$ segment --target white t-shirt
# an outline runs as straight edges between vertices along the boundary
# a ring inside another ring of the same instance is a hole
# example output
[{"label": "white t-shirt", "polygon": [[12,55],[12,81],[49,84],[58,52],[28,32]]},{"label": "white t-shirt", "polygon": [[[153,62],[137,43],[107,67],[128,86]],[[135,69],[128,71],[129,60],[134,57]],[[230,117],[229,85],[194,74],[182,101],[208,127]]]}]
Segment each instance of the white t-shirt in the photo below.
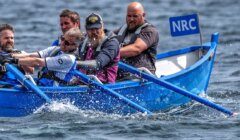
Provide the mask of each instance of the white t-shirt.
[{"label": "white t-shirt", "polygon": [[75,62],[76,57],[72,54],[67,54],[61,51],[60,51],[58,55],[51,57],[50,55],[54,52],[52,51],[56,51],[56,47],[59,47],[57,46],[51,46],[53,47],[49,47],[43,50],[38,52],[41,58],[45,58],[46,66],[48,70],[55,71],[55,76],[59,77],[60,79],[64,79],[64,78],[69,71],[70,71],[73,66]]}]

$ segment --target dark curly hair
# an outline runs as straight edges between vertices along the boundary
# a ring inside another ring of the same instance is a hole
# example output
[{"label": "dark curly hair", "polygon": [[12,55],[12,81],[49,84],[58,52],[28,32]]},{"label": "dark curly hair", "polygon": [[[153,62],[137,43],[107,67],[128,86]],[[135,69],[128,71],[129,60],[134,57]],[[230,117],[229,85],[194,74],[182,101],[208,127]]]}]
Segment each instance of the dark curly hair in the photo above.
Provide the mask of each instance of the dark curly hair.
[{"label": "dark curly hair", "polygon": [[4,30],[12,30],[10,31],[14,32],[14,29],[11,25],[7,24],[1,24],[0,27],[0,33]]}]

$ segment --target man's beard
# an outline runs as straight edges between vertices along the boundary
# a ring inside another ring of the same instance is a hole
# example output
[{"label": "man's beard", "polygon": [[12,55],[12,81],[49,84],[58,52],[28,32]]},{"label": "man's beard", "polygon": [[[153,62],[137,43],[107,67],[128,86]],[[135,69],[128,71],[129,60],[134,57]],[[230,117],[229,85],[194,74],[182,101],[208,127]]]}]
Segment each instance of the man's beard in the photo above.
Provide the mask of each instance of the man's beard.
[{"label": "man's beard", "polygon": [[2,46],[3,45],[0,46],[2,51],[9,53],[11,53],[13,51],[14,47],[12,44],[8,43],[6,45]]},{"label": "man's beard", "polygon": [[142,25],[138,25],[130,26],[128,24],[128,32],[135,32],[137,28],[141,26]]},{"label": "man's beard", "polygon": [[93,37],[95,38],[91,38],[90,37],[89,42],[91,45],[91,46],[95,48],[96,47],[101,43],[102,39],[102,37],[97,38]]}]

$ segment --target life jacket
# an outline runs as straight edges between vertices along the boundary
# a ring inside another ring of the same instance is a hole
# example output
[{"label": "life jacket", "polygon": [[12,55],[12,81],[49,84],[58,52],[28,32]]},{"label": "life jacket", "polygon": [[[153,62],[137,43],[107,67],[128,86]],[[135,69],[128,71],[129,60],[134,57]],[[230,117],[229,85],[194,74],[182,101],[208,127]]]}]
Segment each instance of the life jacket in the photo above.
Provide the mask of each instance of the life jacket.
[{"label": "life jacket", "polygon": [[[15,84],[19,84],[19,83],[17,79],[12,73],[7,71],[4,65],[0,64],[0,81],[5,81],[3,82],[7,83],[7,87],[11,87],[17,85]],[[17,50],[14,49],[11,53],[21,53],[21,51]],[[0,54],[9,54],[6,52],[0,52]],[[21,68],[17,66],[19,70],[20,69],[23,73],[23,70]]]},{"label": "life jacket", "polygon": [[50,45],[53,46],[60,46],[61,40],[61,38],[64,36],[62,35],[58,36],[58,38]]},{"label": "life jacket", "polygon": [[[104,66],[104,68],[100,70],[95,70],[87,69],[89,70],[79,69],[79,70],[86,74],[91,75],[96,75],[101,82],[106,83],[114,83],[116,79],[118,67],[118,63],[120,59],[120,53],[118,53],[118,55],[111,61],[110,61],[108,65]],[[79,51],[78,55],[79,53],[78,59],[83,61],[86,60],[91,60],[95,59],[97,55],[98,55],[102,48],[104,44],[108,41],[112,39],[116,39],[117,40],[116,36],[113,35],[113,33],[108,33],[104,38],[100,44],[99,44],[95,50],[91,50],[94,52],[90,54],[90,52],[89,54],[90,48],[88,48],[88,37],[86,37],[81,45],[80,44]]]},{"label": "life jacket", "polygon": [[[72,85],[74,84],[70,81],[72,80],[74,75],[72,73],[76,68],[76,61],[73,66],[71,68],[69,72],[65,75],[64,79],[62,79],[58,77],[57,76],[57,72],[49,70],[45,67],[44,66],[40,72],[39,70],[38,77],[39,80],[37,81],[38,85],[45,86],[59,86],[68,85]],[[62,53],[59,46],[56,46],[52,52],[50,53],[49,57],[52,57],[62,54]]]},{"label": "life jacket", "polygon": [[[156,68],[155,67],[155,54],[156,50],[154,50],[149,47],[148,49],[144,51],[140,54],[136,56],[127,58],[120,59],[124,62],[128,64],[132,65],[136,67],[142,67],[142,65],[145,65],[142,62],[148,59],[150,59],[151,67],[147,67],[150,71],[154,73]],[[127,33],[127,24],[123,25],[120,29],[117,35],[118,35],[118,39],[120,43],[120,47],[122,47],[126,46],[130,44],[133,44],[136,40],[138,36],[144,28],[148,27],[149,26],[154,26],[147,22],[145,22],[145,23],[136,29],[135,32],[129,33]]]},{"label": "life jacket", "polygon": [[51,45],[52,46],[59,46],[60,44],[60,43],[59,39],[55,40]]},{"label": "life jacket", "polygon": [[124,46],[134,43],[137,38],[137,37],[140,33],[142,29],[150,25],[150,24],[146,22],[147,23],[145,23],[136,29],[135,32],[131,33],[126,36],[127,28],[127,24],[124,24],[120,29],[117,35],[120,37],[118,38],[120,43],[121,43],[121,46]]}]

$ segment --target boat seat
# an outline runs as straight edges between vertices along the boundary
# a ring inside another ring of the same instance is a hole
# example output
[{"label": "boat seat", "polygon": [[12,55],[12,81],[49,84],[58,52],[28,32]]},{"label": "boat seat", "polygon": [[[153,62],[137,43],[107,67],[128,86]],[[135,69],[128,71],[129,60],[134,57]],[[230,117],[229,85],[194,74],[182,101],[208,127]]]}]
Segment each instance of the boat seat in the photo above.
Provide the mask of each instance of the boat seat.
[{"label": "boat seat", "polygon": [[[145,80],[135,75],[130,75],[132,76],[127,76],[119,80],[118,78],[116,82],[122,82],[127,80],[134,81],[143,81]],[[153,76],[157,76],[155,75],[154,74],[150,72],[150,70],[145,67],[141,67],[136,69],[140,70],[139,71],[143,73],[143,72]]]},{"label": "boat seat", "polygon": [[153,75],[155,75],[151,73],[150,70],[145,67],[141,67],[137,69],[139,69],[139,70],[148,74]]},{"label": "boat seat", "polygon": [[25,75],[25,77],[29,80],[35,85],[37,85],[32,76],[30,75]]},{"label": "boat seat", "polygon": [[93,75],[86,75],[93,80],[97,81],[98,83],[103,84],[98,78],[97,76]]}]

